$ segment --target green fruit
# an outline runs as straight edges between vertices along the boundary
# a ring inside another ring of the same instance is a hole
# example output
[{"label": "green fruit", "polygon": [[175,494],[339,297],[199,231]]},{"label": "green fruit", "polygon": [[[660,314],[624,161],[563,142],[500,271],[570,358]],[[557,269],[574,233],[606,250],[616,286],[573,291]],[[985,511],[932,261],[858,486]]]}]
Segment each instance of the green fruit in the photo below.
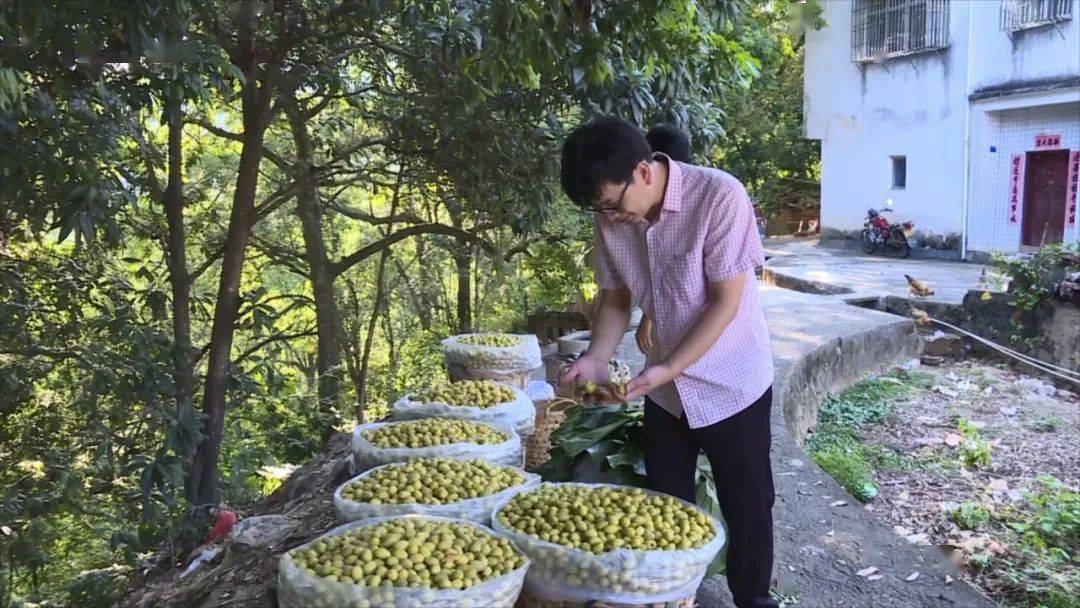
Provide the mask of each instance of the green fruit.
[{"label": "green fruit", "polygon": [[[305,549],[294,549],[287,554],[298,569],[313,577],[348,582],[365,587],[468,588],[490,579],[504,575],[524,565],[524,559],[506,539],[496,537],[473,525],[409,518],[402,518],[361,527],[318,541]],[[406,552],[398,545],[427,547],[432,566],[419,567],[429,562],[397,558],[393,554]],[[356,566],[344,570],[342,565],[350,556],[357,556]],[[480,555],[499,555],[500,559],[486,559]]]},{"label": "green fruit", "polygon": [[683,550],[703,546],[716,536],[715,524],[708,516],[673,497],[651,494],[635,488],[615,488],[606,486],[546,485],[537,490],[515,496],[498,514],[498,521],[512,530],[554,543],[598,554],[621,548],[636,550]]},{"label": "green fruit", "polygon": [[426,419],[386,424],[374,430],[367,430],[362,433],[363,437],[378,448],[419,448],[460,443],[469,443],[485,445],[504,443],[511,436],[487,424],[473,421],[432,418]]},{"label": "green fruit", "polygon": [[[398,504],[413,503],[439,505],[491,495],[524,483],[524,478],[520,471],[512,467],[498,466],[482,460],[465,461],[442,458],[424,458],[383,466],[358,479],[347,484],[340,493],[343,498],[356,502],[372,504]],[[394,547],[402,551],[409,546],[403,539],[404,546]]]},{"label": "green fruit", "polygon": [[449,405],[488,408],[515,401],[517,395],[510,387],[488,380],[464,380],[459,382],[451,383],[440,386],[419,393],[412,399],[430,403],[444,403]]},{"label": "green fruit", "polygon": [[498,347],[512,347],[522,345],[523,339],[517,336],[509,334],[503,334],[489,333],[487,334],[467,334],[459,337],[458,341],[464,344],[477,346]]}]

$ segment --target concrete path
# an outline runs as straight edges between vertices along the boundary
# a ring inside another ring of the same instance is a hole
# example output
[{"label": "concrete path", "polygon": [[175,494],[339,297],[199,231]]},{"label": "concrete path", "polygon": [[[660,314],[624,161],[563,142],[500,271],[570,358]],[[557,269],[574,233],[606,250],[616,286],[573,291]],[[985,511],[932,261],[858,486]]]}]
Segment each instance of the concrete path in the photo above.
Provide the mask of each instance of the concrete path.
[{"label": "concrete path", "polygon": [[817,239],[768,239],[766,243],[766,279],[781,287],[813,291],[826,285],[834,288],[826,290],[839,294],[840,299],[849,300],[882,296],[911,297],[904,275],[907,274],[931,284],[936,293],[928,300],[945,304],[960,305],[968,290],[976,288],[985,265],[939,260],[900,259],[820,246]]},{"label": "concrete path", "polygon": [[[780,593],[797,600],[797,607],[920,607],[987,607],[995,605],[965,583],[943,559],[937,548],[911,545],[844,491],[831,477],[819,469],[799,447],[805,431],[816,421],[817,406],[827,393],[844,389],[868,372],[881,370],[915,356],[920,348],[909,319],[845,304],[841,299],[763,286],[763,300],[772,338],[776,369],[772,426],[774,475],[777,499],[774,507],[776,556],[774,573]],[[731,604],[724,577],[714,577],[703,582],[698,598],[702,608],[728,608]],[[636,372],[645,362],[629,331],[615,355],[628,360]],[[872,581],[855,573],[870,566],[877,568],[882,578]],[[913,582],[905,580],[915,572],[920,574]]]}]

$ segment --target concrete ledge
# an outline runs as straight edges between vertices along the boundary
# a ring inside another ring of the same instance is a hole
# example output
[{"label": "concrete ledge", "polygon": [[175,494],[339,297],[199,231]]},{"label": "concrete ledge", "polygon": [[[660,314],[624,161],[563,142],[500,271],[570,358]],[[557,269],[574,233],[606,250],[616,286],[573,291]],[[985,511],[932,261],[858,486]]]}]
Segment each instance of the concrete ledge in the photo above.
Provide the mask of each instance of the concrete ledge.
[{"label": "concrete ledge", "polygon": [[817,424],[818,410],[821,403],[828,394],[844,389],[857,381],[867,373],[888,368],[919,355],[923,344],[914,331],[914,323],[898,318],[895,322],[878,326],[868,330],[831,339],[825,344],[805,354],[790,365],[785,378],[777,377],[774,386],[778,409],[782,412],[787,431],[795,442],[801,446],[808,432]]}]

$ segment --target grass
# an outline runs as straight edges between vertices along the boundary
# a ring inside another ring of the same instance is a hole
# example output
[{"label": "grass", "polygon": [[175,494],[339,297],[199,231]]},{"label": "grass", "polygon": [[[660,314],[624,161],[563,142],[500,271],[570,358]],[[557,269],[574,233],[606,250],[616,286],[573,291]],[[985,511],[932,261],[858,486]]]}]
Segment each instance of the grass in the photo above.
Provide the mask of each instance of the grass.
[{"label": "grass", "polygon": [[983,506],[973,501],[966,501],[950,513],[950,518],[963,529],[973,531],[975,531],[982,527],[990,521],[990,512]]},{"label": "grass", "polygon": [[1010,604],[1020,606],[1044,606],[1048,608],[1080,608],[1080,493],[1066,487],[1053,477],[1041,475],[1021,505],[1002,509],[993,516],[1006,530],[1011,552],[992,565]]},{"label": "grass", "polygon": [[862,380],[840,394],[828,397],[821,406],[817,425],[807,443],[808,451],[816,463],[833,477],[858,500],[866,503],[878,494],[871,474],[874,468],[901,468],[913,465],[910,460],[887,448],[862,445],[859,432],[868,425],[881,423],[889,419],[893,412],[892,402],[909,395],[916,390],[928,388],[933,385],[933,376],[924,372],[897,371],[882,377]]}]

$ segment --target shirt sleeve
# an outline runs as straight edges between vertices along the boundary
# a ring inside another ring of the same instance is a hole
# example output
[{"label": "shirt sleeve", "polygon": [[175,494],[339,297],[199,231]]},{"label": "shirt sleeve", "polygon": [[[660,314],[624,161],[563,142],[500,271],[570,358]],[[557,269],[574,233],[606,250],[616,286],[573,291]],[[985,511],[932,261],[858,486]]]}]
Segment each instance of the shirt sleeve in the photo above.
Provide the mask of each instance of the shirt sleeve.
[{"label": "shirt sleeve", "polygon": [[742,184],[732,178],[731,184],[717,199],[709,213],[709,227],[704,246],[704,266],[706,275],[710,282],[720,282],[747,272],[764,264],[764,253],[757,227],[753,207]]},{"label": "shirt sleeve", "polygon": [[600,289],[613,290],[624,288],[625,284],[613,263],[603,236],[603,231],[600,224],[599,217],[595,224],[594,253],[594,272],[596,282]]}]

